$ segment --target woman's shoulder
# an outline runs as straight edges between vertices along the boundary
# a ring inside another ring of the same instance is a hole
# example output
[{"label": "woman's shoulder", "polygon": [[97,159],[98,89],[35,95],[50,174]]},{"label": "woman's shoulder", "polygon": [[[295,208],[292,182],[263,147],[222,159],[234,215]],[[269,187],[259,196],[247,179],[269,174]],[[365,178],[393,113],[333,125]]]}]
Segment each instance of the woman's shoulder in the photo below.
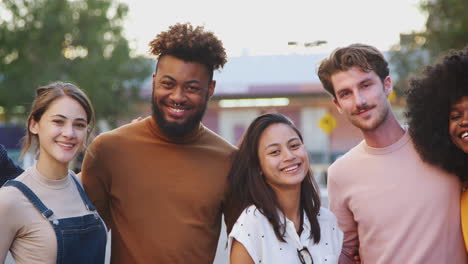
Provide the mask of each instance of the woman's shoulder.
[{"label": "woman's shoulder", "polygon": [[317,219],[320,221],[318,222],[324,221],[322,222],[331,221],[335,222],[337,221],[336,217],[329,209],[322,207],[321,207],[317,216]]},{"label": "woman's shoulder", "polygon": [[338,225],[337,219],[333,213],[329,210],[325,208],[321,207],[318,215],[317,216],[318,221],[320,226],[322,239],[321,240],[321,244],[325,243],[333,246],[340,250],[341,250],[341,246],[343,238],[343,234]]},{"label": "woman's shoulder", "polygon": [[258,208],[254,205],[250,205],[244,209],[239,217],[237,222],[249,222],[260,223],[264,221],[267,221],[267,219],[260,209]]},{"label": "woman's shoulder", "polygon": [[20,191],[20,190],[15,187],[11,186],[4,186],[0,188],[0,215],[4,216],[9,215],[13,215],[15,212],[23,210],[20,205],[23,203],[18,201],[27,200],[24,196]]},{"label": "woman's shoulder", "polygon": [[263,214],[261,210],[254,205],[246,207],[236,221],[231,232],[233,234],[247,231],[255,233],[259,232],[263,232],[271,227],[267,217]]},{"label": "woman's shoulder", "polygon": [[[14,179],[12,180],[20,182],[26,185],[28,185],[29,180],[30,182],[31,174],[31,168],[27,168],[26,170],[19,175]],[[3,186],[0,188],[0,192],[2,191],[6,191],[10,192],[11,190],[15,190],[19,192],[17,188],[12,186]]]}]

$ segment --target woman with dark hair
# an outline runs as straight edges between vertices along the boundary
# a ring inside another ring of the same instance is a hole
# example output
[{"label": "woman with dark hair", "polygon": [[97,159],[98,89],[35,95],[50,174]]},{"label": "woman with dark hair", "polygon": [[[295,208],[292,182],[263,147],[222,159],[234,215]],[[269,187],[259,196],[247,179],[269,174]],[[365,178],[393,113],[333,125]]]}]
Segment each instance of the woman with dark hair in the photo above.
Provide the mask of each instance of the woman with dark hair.
[{"label": "woman with dark hair", "polygon": [[[409,126],[409,132],[422,159],[458,176],[466,188],[468,181],[468,47],[462,50],[448,52],[440,62],[426,67],[421,77],[410,81],[411,88],[408,92],[407,103],[407,114]],[[461,200],[461,213],[463,234],[465,239],[465,244],[468,252],[468,191],[464,191]]]},{"label": "woman with dark hair", "polygon": [[256,118],[251,124],[244,135],[238,151],[234,155],[233,163],[228,177],[230,189],[228,195],[228,201],[235,202],[237,209],[233,209],[234,216],[238,216],[236,223],[228,222],[227,227],[230,232],[228,240],[228,251],[230,255],[230,263],[337,263],[341,250],[343,235],[339,229],[334,215],[329,211],[321,207],[319,189],[310,169],[308,154],[304,146],[301,134],[288,118],[280,114],[265,114]]},{"label": "woman with dark hair", "polygon": [[69,163],[82,151],[94,123],[94,111],[88,97],[76,85],[58,82],[37,89],[35,99],[26,125],[27,131],[24,142],[22,156],[31,148],[36,153],[37,161],[35,165],[29,168],[15,179],[7,182],[0,190],[0,213],[2,220],[0,227],[0,264],[4,261],[9,250],[17,264],[26,263],[81,263],[104,264],[106,240],[106,229],[103,222],[90,202],[75,175],[68,167]]}]

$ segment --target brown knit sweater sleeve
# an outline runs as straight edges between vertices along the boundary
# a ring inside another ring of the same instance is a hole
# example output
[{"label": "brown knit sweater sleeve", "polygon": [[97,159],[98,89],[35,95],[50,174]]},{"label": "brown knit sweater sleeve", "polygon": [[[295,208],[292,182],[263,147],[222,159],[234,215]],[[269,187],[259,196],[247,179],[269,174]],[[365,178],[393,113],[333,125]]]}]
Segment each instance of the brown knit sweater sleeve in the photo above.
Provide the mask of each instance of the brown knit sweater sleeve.
[{"label": "brown knit sweater sleeve", "polygon": [[109,208],[110,198],[110,171],[107,162],[109,159],[102,158],[113,153],[106,148],[105,141],[106,133],[97,137],[93,142],[86,153],[82,168],[82,182],[85,190],[92,204],[96,207],[98,212],[106,224],[109,229],[112,226]]}]

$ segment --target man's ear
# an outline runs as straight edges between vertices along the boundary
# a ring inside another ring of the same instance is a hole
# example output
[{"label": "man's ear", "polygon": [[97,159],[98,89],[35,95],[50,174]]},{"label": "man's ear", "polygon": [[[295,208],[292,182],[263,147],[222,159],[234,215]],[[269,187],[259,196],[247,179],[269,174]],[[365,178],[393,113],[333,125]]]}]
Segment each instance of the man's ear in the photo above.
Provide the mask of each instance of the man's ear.
[{"label": "man's ear", "polygon": [[384,79],[383,86],[384,84],[384,89],[386,96],[389,96],[393,91],[393,85],[392,80],[390,76],[388,76]]},{"label": "man's ear", "polygon": [[214,80],[210,81],[210,83],[208,89],[208,94],[210,98],[214,93],[216,84],[216,82],[217,81]]},{"label": "man's ear", "polygon": [[333,98],[333,102],[335,105],[339,113],[342,114],[343,112],[341,107],[337,99],[335,98]]}]

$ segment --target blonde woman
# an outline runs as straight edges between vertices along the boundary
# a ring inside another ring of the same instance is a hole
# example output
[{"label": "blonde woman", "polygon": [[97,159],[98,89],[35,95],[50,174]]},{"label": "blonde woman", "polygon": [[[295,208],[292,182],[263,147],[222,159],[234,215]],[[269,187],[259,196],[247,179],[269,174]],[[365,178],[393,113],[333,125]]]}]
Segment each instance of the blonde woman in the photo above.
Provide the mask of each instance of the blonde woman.
[{"label": "blonde woman", "polygon": [[32,105],[32,109],[27,121],[27,133],[22,155],[32,148],[37,152],[37,163],[13,180],[8,181],[0,190],[0,213],[2,220],[0,227],[0,263],[4,261],[9,250],[17,264],[36,263],[104,263],[106,240],[106,227],[87,197],[73,172],[68,169],[68,165],[82,150],[94,122],[94,112],[91,104],[85,93],[73,84],[58,82],[37,89],[36,97]]}]

